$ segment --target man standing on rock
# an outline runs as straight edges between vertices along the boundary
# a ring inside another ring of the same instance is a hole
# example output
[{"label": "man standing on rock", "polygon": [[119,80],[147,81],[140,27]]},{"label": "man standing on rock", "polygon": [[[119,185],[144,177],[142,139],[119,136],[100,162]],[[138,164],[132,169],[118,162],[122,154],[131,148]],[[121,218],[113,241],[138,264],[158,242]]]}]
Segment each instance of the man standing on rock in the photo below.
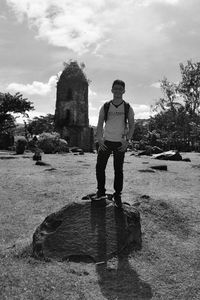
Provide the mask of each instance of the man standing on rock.
[{"label": "man standing on rock", "polygon": [[114,200],[117,207],[122,207],[121,197],[121,193],[123,188],[123,166],[125,153],[134,131],[134,112],[132,108],[129,103],[125,102],[122,97],[125,92],[125,83],[121,80],[114,80],[112,87],[113,98],[111,101],[104,103],[100,110],[97,128],[98,150],[97,162],[96,167],[97,189],[97,201],[106,197],[105,180],[105,171],[107,163],[111,153],[113,153],[114,165]]}]

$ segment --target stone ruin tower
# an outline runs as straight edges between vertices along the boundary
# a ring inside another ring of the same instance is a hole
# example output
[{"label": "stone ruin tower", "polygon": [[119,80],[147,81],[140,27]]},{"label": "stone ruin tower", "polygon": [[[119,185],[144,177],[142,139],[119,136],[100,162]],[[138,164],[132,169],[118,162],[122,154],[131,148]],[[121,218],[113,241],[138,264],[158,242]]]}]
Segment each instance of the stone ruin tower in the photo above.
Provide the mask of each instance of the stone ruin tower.
[{"label": "stone ruin tower", "polygon": [[69,146],[75,146],[81,148],[85,151],[93,151],[93,128],[89,127],[88,108],[88,81],[85,75],[82,70],[79,66],[77,62],[73,61],[66,65],[57,83],[56,109],[55,112],[55,122],[56,130],[62,135],[60,136],[69,142]]}]

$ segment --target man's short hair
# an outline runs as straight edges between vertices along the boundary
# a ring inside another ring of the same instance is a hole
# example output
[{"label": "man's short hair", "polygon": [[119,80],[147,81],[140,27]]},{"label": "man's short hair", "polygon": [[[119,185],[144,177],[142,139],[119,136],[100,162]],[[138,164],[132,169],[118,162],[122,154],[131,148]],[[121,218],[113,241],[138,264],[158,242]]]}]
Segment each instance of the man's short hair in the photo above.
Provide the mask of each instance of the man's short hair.
[{"label": "man's short hair", "polygon": [[125,82],[121,80],[118,79],[114,81],[112,87],[113,89],[114,85],[121,85],[125,90]]}]

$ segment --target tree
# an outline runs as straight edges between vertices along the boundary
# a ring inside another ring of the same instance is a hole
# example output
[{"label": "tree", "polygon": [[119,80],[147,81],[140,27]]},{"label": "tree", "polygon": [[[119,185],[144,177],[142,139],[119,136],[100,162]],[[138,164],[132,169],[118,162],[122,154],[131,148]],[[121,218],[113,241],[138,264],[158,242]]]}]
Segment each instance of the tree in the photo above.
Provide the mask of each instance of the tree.
[{"label": "tree", "polygon": [[139,141],[147,137],[148,133],[148,122],[145,121],[147,120],[139,119],[141,120],[136,120],[135,124],[135,128],[134,133],[132,138],[134,139],[132,140]]},{"label": "tree", "polygon": [[44,132],[46,132],[50,133],[55,131],[54,116],[55,115],[49,114],[48,114],[45,116],[36,117],[25,126],[27,126],[27,130],[31,136],[40,134]]},{"label": "tree", "polygon": [[26,101],[28,100],[23,98],[22,94],[18,93],[17,92],[14,96],[9,93],[5,93],[0,95],[0,133],[8,133],[13,130],[16,126],[15,122],[17,118],[12,115],[15,114],[21,114],[26,117],[28,117],[27,111],[34,110],[34,108],[31,101]]},{"label": "tree", "polygon": [[167,137],[171,144],[173,139],[175,145],[182,135],[182,127],[179,126],[180,116],[180,111],[183,119],[184,104],[180,95],[179,89],[179,85],[169,81],[164,76],[164,79],[160,81],[160,84],[163,95],[163,97],[158,100],[152,110],[157,113],[151,120],[150,124],[155,128],[152,129],[157,130],[163,139]]},{"label": "tree", "polygon": [[161,131],[161,135],[167,134],[168,139],[174,140],[179,143],[183,143],[186,145],[190,144],[193,150],[200,141],[200,114],[200,62],[195,63],[188,59],[185,66],[182,62],[180,65],[181,79],[179,83],[175,83],[169,82],[165,77],[161,82],[161,87],[164,97],[159,99],[155,104],[153,111],[158,113],[153,117],[152,122],[153,126],[157,128],[159,127]]},{"label": "tree", "polygon": [[172,116],[174,117],[174,121],[175,121],[177,114],[178,110],[182,107],[183,107],[182,101],[179,89],[179,85],[172,82],[168,81],[166,77],[164,77],[164,79],[160,81],[160,84],[162,92],[164,96],[165,97],[161,98],[156,102],[154,108],[153,106],[153,111],[158,111],[162,112],[171,111]]},{"label": "tree", "polygon": [[194,63],[190,60],[189,60],[185,66],[181,62],[180,67],[182,78],[182,80],[179,85],[178,89],[183,98],[185,103],[185,107],[187,111],[193,119],[196,119],[197,115],[200,111],[200,62]]}]

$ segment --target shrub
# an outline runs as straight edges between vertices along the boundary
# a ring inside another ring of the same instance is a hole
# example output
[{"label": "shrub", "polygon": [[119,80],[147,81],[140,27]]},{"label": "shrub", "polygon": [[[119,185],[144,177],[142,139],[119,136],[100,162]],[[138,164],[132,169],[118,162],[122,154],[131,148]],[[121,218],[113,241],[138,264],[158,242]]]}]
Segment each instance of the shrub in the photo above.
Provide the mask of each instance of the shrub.
[{"label": "shrub", "polygon": [[13,147],[14,143],[14,137],[12,133],[13,132],[4,133],[0,132],[0,149],[4,150],[8,150],[9,149],[12,147]]},{"label": "shrub", "polygon": [[29,141],[27,146],[30,151],[35,152],[35,151],[38,147],[37,143],[38,145],[38,140],[36,136],[33,137],[35,138],[33,138]]},{"label": "shrub", "polygon": [[69,152],[69,150],[68,145],[66,141],[62,139],[60,139],[60,135],[57,133],[43,133],[39,136],[38,141],[38,146],[44,153],[48,154],[52,154],[58,152]]},{"label": "shrub", "polygon": [[57,152],[69,152],[69,149],[67,141],[63,139],[59,139],[58,141]]},{"label": "shrub", "polygon": [[16,138],[15,144],[16,150],[16,154],[23,154],[25,150],[27,145],[27,141],[25,137],[23,136],[19,136],[17,137]]}]

